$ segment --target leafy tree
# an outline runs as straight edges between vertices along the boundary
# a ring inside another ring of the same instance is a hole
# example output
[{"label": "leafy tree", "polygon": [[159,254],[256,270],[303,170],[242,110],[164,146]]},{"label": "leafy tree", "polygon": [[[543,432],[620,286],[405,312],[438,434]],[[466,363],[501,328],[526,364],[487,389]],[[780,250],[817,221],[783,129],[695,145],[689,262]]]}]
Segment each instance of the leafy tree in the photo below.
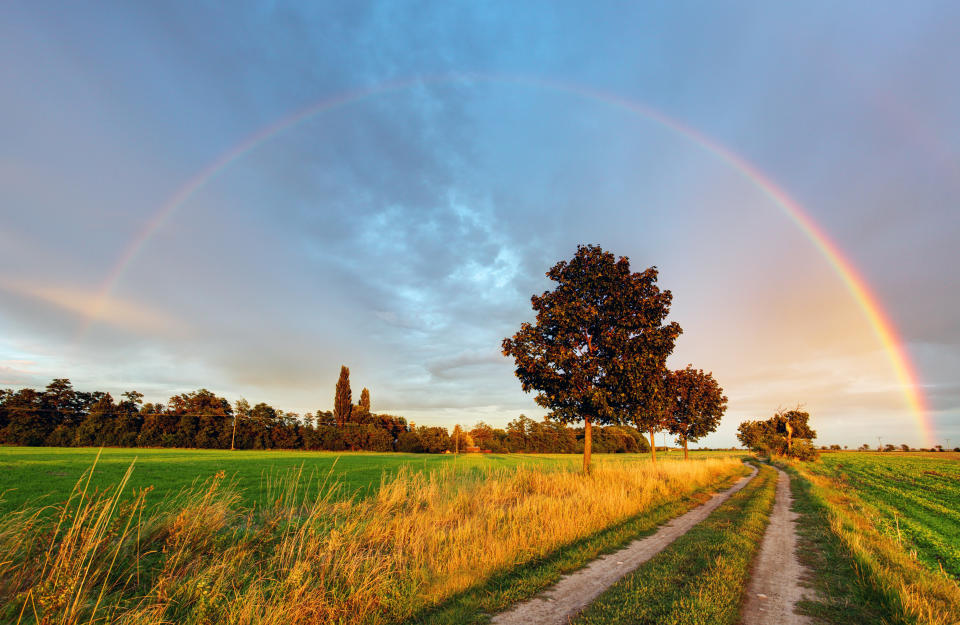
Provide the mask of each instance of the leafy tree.
[{"label": "leafy tree", "polygon": [[464,443],[464,433],[460,425],[456,424],[451,435],[451,449],[454,453],[459,454],[461,450],[467,446]]},{"label": "leafy tree", "polygon": [[429,427],[421,426],[417,431],[423,451],[430,453],[442,453],[450,448],[450,438],[446,428],[440,427]]},{"label": "leafy tree", "polygon": [[778,411],[772,419],[778,433],[785,435],[788,453],[792,448],[793,438],[805,439],[810,440],[816,438],[816,432],[811,429],[808,424],[809,413],[802,411],[798,408],[787,411]]},{"label": "leafy tree", "polygon": [[364,387],[361,392],[359,407],[369,413],[371,412],[371,408],[370,393],[368,389]]},{"label": "leafy tree", "polygon": [[684,458],[688,460],[688,441],[696,442],[700,438],[716,430],[726,409],[727,399],[717,381],[713,378],[712,373],[705,373],[701,370],[695,370],[689,365],[684,369],[671,372],[668,379],[668,388],[670,396],[670,410],[668,420],[668,429],[683,446]]},{"label": "leafy tree", "polygon": [[583,470],[589,473],[593,425],[617,423],[627,410],[636,416],[648,407],[648,396],[656,389],[636,390],[632,385],[645,383],[653,370],[661,370],[680,330],[675,323],[664,329],[661,324],[669,308],[670,293],[656,288],[656,271],[653,267],[642,273],[631,273],[627,257],[615,258],[613,254],[592,246],[579,246],[571,261],[560,261],[545,274],[557,284],[555,288],[531,299],[536,316],[536,323],[523,323],[515,336],[503,340],[503,354],[514,357],[517,375],[525,392],[537,391],[536,402],[551,411],[549,417],[564,423],[584,422]]},{"label": "leafy tree", "polygon": [[79,446],[102,446],[111,443],[107,438],[108,432],[117,416],[117,407],[109,393],[100,397],[90,408],[86,416],[76,429],[75,444]]},{"label": "leafy tree", "polygon": [[816,437],[816,433],[808,425],[809,414],[798,410],[779,411],[772,417],[764,421],[745,421],[740,424],[737,435],[742,444],[751,450],[771,456],[776,455],[785,455],[804,460],[816,458],[817,453],[810,440]]},{"label": "leafy tree", "polygon": [[43,445],[47,437],[54,429],[52,420],[44,404],[43,395],[32,389],[22,389],[18,391],[9,393],[4,402],[4,408],[6,424],[0,440],[9,444],[35,446]]},{"label": "leafy tree", "polygon": [[418,431],[414,429],[401,433],[398,438],[397,445],[397,450],[406,453],[420,453],[425,451]]},{"label": "leafy tree", "polygon": [[334,417],[337,425],[342,427],[351,420],[352,408],[352,395],[349,378],[349,369],[345,366],[341,366],[340,374],[335,388],[334,411]]}]

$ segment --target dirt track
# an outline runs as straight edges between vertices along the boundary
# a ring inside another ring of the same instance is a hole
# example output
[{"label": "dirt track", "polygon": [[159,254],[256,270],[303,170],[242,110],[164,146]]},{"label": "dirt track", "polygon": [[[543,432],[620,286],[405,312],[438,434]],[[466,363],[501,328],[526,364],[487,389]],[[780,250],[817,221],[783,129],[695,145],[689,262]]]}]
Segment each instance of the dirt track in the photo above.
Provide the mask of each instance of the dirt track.
[{"label": "dirt track", "polygon": [[724,501],[747,484],[758,473],[755,468],[751,475],[741,479],[727,491],[713,495],[710,501],[674,519],[649,536],[636,540],[617,552],[598,558],[585,567],[560,579],[556,584],[539,595],[495,616],[492,622],[496,625],[565,625],[610,586],[661,551],[704,519]]},{"label": "dirt track", "polygon": [[806,625],[813,622],[808,618],[795,613],[795,604],[808,597],[800,582],[806,571],[796,557],[797,538],[796,531],[796,514],[790,510],[792,502],[789,475],[778,469],[779,475],[774,507],[752,573],[743,607],[741,625]]}]

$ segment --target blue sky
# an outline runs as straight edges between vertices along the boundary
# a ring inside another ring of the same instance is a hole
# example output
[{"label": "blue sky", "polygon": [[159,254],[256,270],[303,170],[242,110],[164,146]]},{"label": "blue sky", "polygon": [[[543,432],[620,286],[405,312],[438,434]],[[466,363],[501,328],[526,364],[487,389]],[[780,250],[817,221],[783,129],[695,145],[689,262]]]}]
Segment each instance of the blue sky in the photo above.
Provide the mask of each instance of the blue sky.
[{"label": "blue sky", "polygon": [[[897,380],[864,315],[829,264],[768,196],[740,172],[686,136],[586,92],[599,91],[649,107],[707,136],[756,166],[799,202],[863,274],[903,338],[927,395],[939,442],[960,441],[960,281],[956,271],[960,190],[960,9],[953,3],[894,4],[666,3],[625,7],[620,3],[158,3],[13,3],[0,11],[0,386],[39,385],[66,375],[79,387],[120,391],[135,387],[155,401],[198,386],[299,412],[329,408],[340,363],[351,366],[355,387],[369,386],[375,407],[426,424],[504,423],[520,414],[541,415],[498,350],[500,340],[530,316],[529,296],[548,287],[544,272],[582,243],[594,243],[661,271],[661,285],[674,293],[673,317],[685,328],[671,363],[712,369],[731,399],[728,417],[706,444],[733,445],[736,423],[803,402],[826,443],[922,442]],[[193,177],[261,129],[326,99],[365,88],[374,94],[312,116],[246,151],[189,197],[142,246],[104,301],[96,296],[137,232]]]}]

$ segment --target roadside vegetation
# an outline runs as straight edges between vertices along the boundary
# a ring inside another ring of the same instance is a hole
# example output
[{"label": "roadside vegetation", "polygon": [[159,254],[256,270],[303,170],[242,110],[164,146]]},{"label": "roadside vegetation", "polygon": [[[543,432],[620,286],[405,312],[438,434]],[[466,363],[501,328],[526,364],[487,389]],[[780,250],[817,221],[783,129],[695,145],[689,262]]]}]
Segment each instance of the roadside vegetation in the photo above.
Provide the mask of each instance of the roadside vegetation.
[{"label": "roadside vegetation", "polygon": [[663,463],[603,462],[587,477],[563,467],[522,467],[459,472],[448,468],[423,473],[402,469],[393,477],[385,477],[375,494],[363,499],[337,498],[336,487],[323,487],[326,496],[317,498],[314,480],[296,470],[274,484],[271,506],[250,507],[223,473],[152,506],[150,489],[140,489],[131,500],[122,497],[134,468],[113,488],[96,493],[84,477],[67,501],[51,510],[25,509],[2,516],[0,529],[0,621],[16,623],[146,622],[211,623],[392,623],[405,621],[509,570],[549,558],[556,551],[644,513],[656,515],[659,507],[745,472],[738,458]]},{"label": "roadside vegetation", "polygon": [[577,625],[608,625],[640,623],[702,624],[707,625],[737,623],[742,597],[748,580],[751,563],[760,546],[775,498],[777,472],[768,466],[761,466],[758,475],[741,490],[732,496],[706,519],[673,543],[662,552],[617,583],[601,596],[574,621]]},{"label": "roadside vegetation", "polygon": [[915,623],[938,625],[956,624],[960,608],[960,594],[955,565],[960,536],[956,531],[960,494],[956,482],[960,469],[957,463],[915,457],[838,453],[824,455],[822,463],[810,464],[786,461],[788,470],[794,475],[793,490],[800,517],[801,538],[808,546],[799,552],[814,572],[814,582],[823,600],[803,604],[803,610],[830,623],[870,622]]}]

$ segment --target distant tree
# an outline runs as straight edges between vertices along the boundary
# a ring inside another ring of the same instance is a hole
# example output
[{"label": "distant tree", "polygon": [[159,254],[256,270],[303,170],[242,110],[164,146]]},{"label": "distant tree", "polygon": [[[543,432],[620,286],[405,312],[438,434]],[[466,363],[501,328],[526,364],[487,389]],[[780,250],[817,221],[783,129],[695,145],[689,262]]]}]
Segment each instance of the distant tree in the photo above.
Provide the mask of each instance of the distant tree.
[{"label": "distant tree", "polygon": [[412,430],[401,433],[398,438],[397,445],[397,451],[407,453],[420,453],[425,451],[418,431],[414,429],[410,429]]},{"label": "distant tree", "polygon": [[[816,459],[817,453],[810,440],[816,437],[816,433],[808,425],[809,414],[798,410],[784,412],[779,410],[773,417],[764,421],[745,421],[739,425],[737,437],[744,446],[756,452],[764,453],[769,456],[786,455],[803,460]],[[797,438],[802,445],[798,448],[797,442]]]},{"label": "distant tree", "polygon": [[900,447],[901,451],[908,452],[910,451],[910,449],[909,445],[905,444],[901,444]]},{"label": "distant tree", "polygon": [[35,446],[43,445],[46,439],[54,429],[53,422],[45,407],[42,394],[33,389],[22,389],[15,392],[10,392],[5,399],[4,406],[6,425],[0,436],[1,441],[9,444]]},{"label": "distant tree", "polygon": [[858,451],[867,451],[870,449],[870,445],[865,443],[858,448]]},{"label": "distant tree", "polygon": [[430,453],[442,453],[450,448],[450,438],[446,428],[440,427],[427,427],[421,426],[417,431],[423,451]]},{"label": "distant tree", "polygon": [[455,454],[459,454],[462,448],[463,448],[467,445],[463,445],[464,433],[460,425],[456,424],[451,435],[451,449]]},{"label": "distant tree", "polygon": [[646,409],[647,393],[634,389],[632,385],[645,382],[652,369],[663,368],[662,353],[671,351],[680,327],[672,323],[667,333],[659,326],[669,307],[670,293],[656,288],[656,271],[653,267],[642,273],[631,273],[627,257],[615,258],[613,254],[592,246],[579,246],[571,261],[560,261],[545,274],[557,284],[555,288],[531,299],[536,316],[536,323],[524,323],[514,336],[503,340],[503,354],[514,358],[516,374],[525,392],[537,391],[536,402],[551,411],[549,416],[563,423],[584,422],[583,471],[589,473],[593,424],[615,424],[628,412],[635,415]]},{"label": "distant tree", "polygon": [[366,449],[370,451],[383,452],[389,452],[394,450],[394,439],[388,431],[382,428],[371,425],[365,426],[367,430],[366,445]]},{"label": "distant tree", "polygon": [[231,451],[235,449],[237,428],[238,421],[244,421],[249,418],[251,408],[248,401],[244,398],[240,398],[235,402],[233,423],[232,424],[231,442],[230,447]]},{"label": "distant tree", "polygon": [[694,442],[716,430],[726,409],[727,397],[723,395],[722,389],[710,373],[705,373],[701,370],[695,370],[689,365],[684,369],[671,372],[667,381],[670,400],[667,427],[671,434],[677,436],[677,441],[683,445],[684,458],[688,460],[688,441]]},{"label": "distant tree", "polygon": [[341,366],[340,374],[335,388],[334,411],[334,417],[337,425],[342,427],[351,420],[352,406],[352,395],[349,378],[349,369],[345,366]]},{"label": "distant tree", "polygon": [[116,417],[117,408],[108,392],[101,396],[90,408],[84,419],[76,429],[75,438],[75,444],[79,446],[104,446],[112,443],[107,436]]},{"label": "distant tree", "polygon": [[371,408],[370,393],[368,389],[364,387],[361,392],[359,407],[369,413],[371,412]]}]

